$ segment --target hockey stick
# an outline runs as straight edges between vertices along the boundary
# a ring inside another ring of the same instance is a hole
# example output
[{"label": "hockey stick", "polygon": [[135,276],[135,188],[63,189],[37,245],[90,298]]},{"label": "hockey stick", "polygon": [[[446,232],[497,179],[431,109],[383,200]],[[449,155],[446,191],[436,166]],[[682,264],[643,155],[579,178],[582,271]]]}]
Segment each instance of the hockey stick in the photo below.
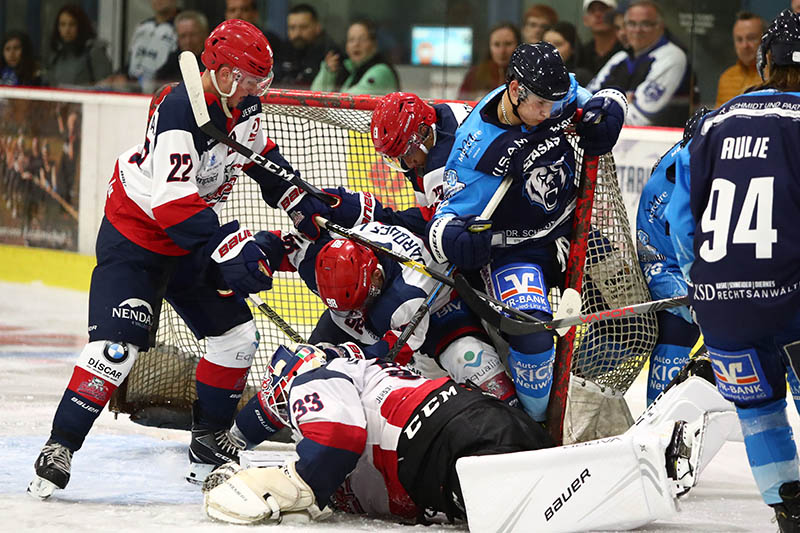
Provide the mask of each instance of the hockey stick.
[{"label": "hockey stick", "polygon": [[[405,326],[394,345],[387,354],[386,358],[392,362],[416,329],[423,318],[430,310],[431,306],[437,297],[444,285],[443,281],[439,281]],[[505,196],[513,180],[512,176],[505,176],[478,218],[486,220],[490,219],[499,204]],[[445,275],[451,275],[455,267],[452,263],[445,273]],[[489,230],[491,226],[473,230],[471,226],[468,231],[484,231]]]},{"label": "hockey stick", "polygon": [[296,174],[290,172],[238,142],[216,127],[211,120],[205,99],[201,76],[196,58],[192,52],[187,51],[181,53],[179,57],[179,65],[196,123],[201,130],[212,138],[226,145],[268,171],[293,184],[324,203],[332,207],[337,205],[339,200],[302,179]]},{"label": "hockey stick", "polygon": [[305,343],[305,340],[273,309],[269,306],[256,294],[250,294],[249,298],[253,304],[283,332],[291,340],[296,343]]},{"label": "hockey stick", "polygon": [[[429,268],[425,265],[371,240],[352,230],[329,221],[323,217],[316,215],[315,220],[319,225],[327,230],[364,245],[379,253],[383,254],[412,269],[458,290],[457,281],[459,274],[454,278],[435,270]],[[461,289],[470,292],[475,298],[465,301],[468,305],[475,299],[496,306],[499,311],[491,311],[495,314],[502,311],[515,316],[520,321],[538,322],[536,319],[499,301],[485,293],[472,287],[465,280]],[[481,307],[481,312],[485,308]]]}]

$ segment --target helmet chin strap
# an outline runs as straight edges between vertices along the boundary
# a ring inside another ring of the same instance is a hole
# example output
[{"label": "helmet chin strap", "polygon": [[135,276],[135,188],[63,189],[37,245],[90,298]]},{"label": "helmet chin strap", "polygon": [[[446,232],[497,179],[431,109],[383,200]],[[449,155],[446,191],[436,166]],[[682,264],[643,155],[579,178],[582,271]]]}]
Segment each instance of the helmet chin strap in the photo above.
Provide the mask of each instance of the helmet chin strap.
[{"label": "helmet chin strap", "polygon": [[227,104],[227,99],[234,94],[237,88],[238,82],[234,78],[231,89],[228,93],[223,92],[220,88],[216,79],[216,70],[210,70],[210,72],[212,83],[217,91],[219,93],[223,111],[228,118],[233,118],[229,108]]},{"label": "helmet chin strap", "polygon": [[511,105],[513,114],[524,123],[524,121],[520,115],[518,111],[518,110],[520,103],[519,98],[516,104],[512,101],[510,93],[510,90],[507,86],[506,93],[507,91],[509,101]]}]

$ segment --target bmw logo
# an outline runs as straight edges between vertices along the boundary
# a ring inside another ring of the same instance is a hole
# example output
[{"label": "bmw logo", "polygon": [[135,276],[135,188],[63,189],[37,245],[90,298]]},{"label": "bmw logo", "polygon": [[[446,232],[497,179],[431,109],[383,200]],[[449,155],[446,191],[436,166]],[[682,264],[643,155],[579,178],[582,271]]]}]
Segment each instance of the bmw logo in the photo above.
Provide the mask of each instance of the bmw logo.
[{"label": "bmw logo", "polygon": [[109,362],[116,363],[118,364],[124,362],[128,357],[128,349],[126,344],[107,341],[103,350],[104,356]]}]

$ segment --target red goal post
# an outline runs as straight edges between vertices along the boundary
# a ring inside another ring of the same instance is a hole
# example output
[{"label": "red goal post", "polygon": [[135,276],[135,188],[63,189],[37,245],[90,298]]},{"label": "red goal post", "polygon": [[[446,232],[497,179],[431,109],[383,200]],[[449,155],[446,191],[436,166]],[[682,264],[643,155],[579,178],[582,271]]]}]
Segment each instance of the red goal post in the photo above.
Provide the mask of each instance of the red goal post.
[{"label": "red goal post", "polygon": [[[321,188],[344,185],[353,190],[370,190],[387,206],[402,209],[415,205],[413,191],[403,176],[386,166],[373,148],[369,134],[370,116],[380,97],[277,89],[270,91],[262,98],[265,130],[303,179]],[[164,301],[154,348],[140,355],[126,383],[115,396],[110,406],[113,410],[131,414],[132,419],[143,424],[167,427],[188,427],[190,420],[189,409],[194,398],[194,368],[205,350],[204,341],[197,341],[171,307]],[[601,157],[589,232],[579,236],[584,242],[586,253],[582,290],[584,313],[650,300],[636,257],[636,251],[617,180],[613,157],[609,154]],[[637,316],[578,328],[572,345],[572,374],[596,382],[604,389],[620,394],[630,386],[655,344],[657,328],[654,316]],[[306,339],[323,309],[322,302],[305,287],[296,274],[277,273],[273,289],[260,295],[277,313]],[[282,211],[270,208],[261,199],[257,184],[245,176],[239,176],[221,216],[221,222],[238,219],[243,226],[255,230],[290,230],[290,220]],[[242,401],[249,399],[259,387],[267,359],[277,344],[287,342],[285,335],[254,308],[254,315],[262,337]],[[550,292],[555,308],[558,303],[558,290]],[[576,147],[576,160],[581,161],[582,155]],[[569,138],[575,147],[576,138]],[[556,390],[552,394],[567,394]]]}]

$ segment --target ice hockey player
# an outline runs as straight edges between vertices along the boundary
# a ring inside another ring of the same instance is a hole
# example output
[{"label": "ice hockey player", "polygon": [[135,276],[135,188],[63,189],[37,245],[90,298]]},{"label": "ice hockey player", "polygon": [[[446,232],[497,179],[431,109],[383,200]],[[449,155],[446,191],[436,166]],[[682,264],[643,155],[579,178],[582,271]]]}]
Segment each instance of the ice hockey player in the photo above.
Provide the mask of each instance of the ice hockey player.
[{"label": "ice hockey player", "polygon": [[[464,271],[480,272],[480,280],[494,296],[538,318],[549,320],[553,315],[547,297],[549,288],[560,283],[562,268],[557,257],[565,255],[575,201],[575,157],[563,131],[571,123],[578,107],[583,106],[583,117],[576,127],[586,155],[606,154],[613,147],[623,123],[627,104],[622,93],[608,88],[590,96],[568,73],[556,49],[547,42],[519,45],[512,54],[504,86],[499,87],[483,98],[457,131],[454,147],[447,161],[444,176],[444,198],[428,226],[427,239],[434,258],[440,262],[451,262]],[[554,347],[552,334],[547,332],[510,338],[509,366],[520,400],[528,413],[536,420],[543,421],[551,384]],[[508,174],[516,178],[492,218],[492,232],[471,233],[467,228],[474,222],[503,177]]]},{"label": "ice hockey player", "polygon": [[[151,347],[163,297],[167,299],[196,335],[207,340],[207,353],[197,366],[197,392],[190,450],[190,475],[199,479],[214,466],[235,458],[238,447],[227,434],[259,340],[251,314],[242,296],[272,287],[265,255],[254,241],[250,231],[233,222],[221,226],[217,216],[242,170],[259,184],[266,199],[279,197],[290,185],[205,135],[196,125],[183,83],[164,96],[150,118],[144,142],[120,155],[108,187],[105,214],[97,239],[97,262],[90,287],[89,342],[79,356],[71,378],[55,413],[51,434],[35,464],[35,476],[28,489],[31,494],[44,499],[69,482],[72,453],[80,449],[87,434],[110,397],[127,376],[139,353]],[[259,96],[266,92],[272,78],[272,52],[264,35],[251,24],[233,19],[217,26],[207,39],[201,59],[206,67],[202,80],[211,119],[217,127],[284,168],[291,169],[273,142],[266,138],[261,124]],[[231,288],[237,296],[222,299],[216,289]]]},{"label": "ice hockey player", "polygon": [[[675,183],[675,168],[678,152],[688,144],[694,134],[700,119],[711,110],[701,106],[687,122],[682,139],[667,151],[656,163],[650,177],[643,190],[638,205],[636,225],[638,258],[652,297],[655,300],[687,295],[688,290],[686,281],[681,272],[670,236],[665,214]],[[687,307],[677,307],[656,313],[659,335],[650,358],[647,392],[648,405],[662,392],[664,388],[689,361],[690,353],[701,335]]]},{"label": "ice hockey player", "polygon": [[800,361],[800,241],[797,226],[800,202],[800,182],[797,178],[800,137],[797,121],[800,104],[800,16],[787,9],[779,14],[762,37],[757,64],[764,82],[753,90],[732,99],[703,119],[690,145],[679,156],[675,187],[666,213],[681,268],[690,283],[689,296],[713,364],[720,394],[736,404],[751,469],[764,501],[774,508],[781,532],[800,532],[800,476],[796,446],[786,413],[786,385],[787,373],[795,396],[800,395],[796,375]]},{"label": "ice hockey player", "polygon": [[[619,437],[542,451],[552,444],[541,426],[517,408],[446,378],[429,380],[393,363],[375,359],[337,358],[327,361],[319,348],[301,345],[293,352],[281,345],[272,357],[261,396],[270,416],[264,423],[274,431],[286,425],[296,433],[298,459],[277,467],[242,468],[235,464],[224,465],[209,476],[204,487],[204,511],[212,518],[238,524],[252,524],[288,516],[320,520],[330,515],[330,509],[375,516],[420,520],[439,512],[456,519],[468,518],[472,530],[537,531],[586,531],[594,521],[615,529],[613,525],[640,525],[675,512],[675,497],[692,487],[697,454],[694,438],[702,439],[702,425],[697,432],[685,424],[663,419],[670,411],[655,414]],[[482,482],[482,460],[501,460],[505,478]],[[699,377],[696,385],[721,401],[713,387]],[[503,493],[503,499],[486,509],[486,494]],[[516,469],[526,475],[508,474],[508,464],[517,458]],[[465,498],[477,486],[483,498]],[[496,524],[490,529],[478,525],[488,520]],[[564,502],[552,499],[565,490]],[[512,515],[528,513],[524,520]],[[469,455],[470,464],[462,464]]]}]

